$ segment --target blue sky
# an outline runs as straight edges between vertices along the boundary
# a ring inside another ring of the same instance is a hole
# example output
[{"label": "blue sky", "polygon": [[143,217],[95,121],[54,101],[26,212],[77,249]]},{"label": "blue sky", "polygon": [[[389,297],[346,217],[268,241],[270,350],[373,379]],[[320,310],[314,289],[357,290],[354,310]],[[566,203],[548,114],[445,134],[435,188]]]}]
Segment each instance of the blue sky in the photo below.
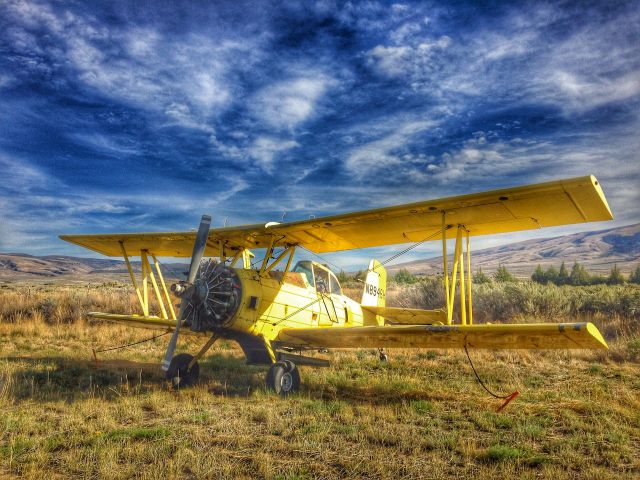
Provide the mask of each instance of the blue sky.
[{"label": "blue sky", "polygon": [[[413,3],[355,2],[164,2],[40,2],[4,0],[0,5],[0,200],[0,251],[52,254],[91,255],[56,238],[61,233],[195,229],[202,213],[212,213],[215,225],[253,223],[304,218],[592,173],[600,179],[616,217],[615,223],[560,228],[477,240],[476,249],[505,242],[639,222],[640,186],[640,2],[566,3],[421,2]],[[371,254],[386,259],[395,247],[327,256],[346,269],[361,266]],[[432,256],[439,250],[436,244],[420,247],[400,261]]]}]

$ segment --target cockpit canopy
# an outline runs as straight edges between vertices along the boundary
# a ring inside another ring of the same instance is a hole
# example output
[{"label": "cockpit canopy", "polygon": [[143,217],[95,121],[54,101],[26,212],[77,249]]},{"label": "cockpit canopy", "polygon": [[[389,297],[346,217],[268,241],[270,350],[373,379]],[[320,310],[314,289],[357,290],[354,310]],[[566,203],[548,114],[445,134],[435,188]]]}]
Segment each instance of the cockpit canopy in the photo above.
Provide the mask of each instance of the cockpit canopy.
[{"label": "cockpit canopy", "polygon": [[306,260],[307,261],[299,261],[291,271],[294,272],[303,274],[306,278],[310,286],[314,288],[321,293],[327,293],[342,295],[342,292],[340,284],[335,274],[325,266],[315,262]]}]

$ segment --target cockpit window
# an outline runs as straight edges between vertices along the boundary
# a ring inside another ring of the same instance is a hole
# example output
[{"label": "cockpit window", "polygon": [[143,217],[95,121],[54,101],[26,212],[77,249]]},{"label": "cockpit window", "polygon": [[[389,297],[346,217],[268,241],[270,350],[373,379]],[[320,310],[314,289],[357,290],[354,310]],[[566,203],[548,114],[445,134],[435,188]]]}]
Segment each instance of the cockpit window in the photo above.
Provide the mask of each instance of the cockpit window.
[{"label": "cockpit window", "polygon": [[312,263],[309,261],[299,261],[295,266],[292,271],[295,272],[301,273],[305,275],[307,279],[309,284],[313,287],[315,285],[313,276]]},{"label": "cockpit window", "polygon": [[339,295],[342,295],[342,293],[340,285],[335,275],[334,274],[330,274],[330,279],[331,293]]}]

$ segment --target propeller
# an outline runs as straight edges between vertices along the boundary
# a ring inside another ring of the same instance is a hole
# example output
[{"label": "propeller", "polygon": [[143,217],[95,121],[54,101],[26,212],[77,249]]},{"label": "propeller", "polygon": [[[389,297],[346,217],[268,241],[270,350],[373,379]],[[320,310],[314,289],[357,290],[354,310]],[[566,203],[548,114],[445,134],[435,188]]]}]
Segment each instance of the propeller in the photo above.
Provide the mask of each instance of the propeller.
[{"label": "propeller", "polygon": [[[195,280],[198,269],[206,247],[211,221],[210,215],[203,215],[199,226],[194,245],[186,284],[188,289],[192,287]],[[162,370],[167,371],[172,360],[177,343],[180,327],[184,319],[189,303],[187,295],[183,295],[178,316],[176,327],[170,340],[162,364]]]}]

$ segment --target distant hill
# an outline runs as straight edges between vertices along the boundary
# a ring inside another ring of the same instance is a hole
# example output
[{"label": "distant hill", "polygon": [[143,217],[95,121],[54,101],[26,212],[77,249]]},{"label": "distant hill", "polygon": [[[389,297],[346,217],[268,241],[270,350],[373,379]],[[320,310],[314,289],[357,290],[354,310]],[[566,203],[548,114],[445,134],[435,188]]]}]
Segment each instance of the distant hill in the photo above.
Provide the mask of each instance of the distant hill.
[{"label": "distant hill", "polygon": [[[125,262],[120,260],[85,258],[66,256],[35,256],[18,253],[0,253],[0,281],[32,280],[41,282],[48,280],[61,279],[85,281],[101,281],[128,280],[128,273]],[[188,268],[188,264],[173,263],[171,264],[162,264],[163,275],[172,278],[178,277]],[[132,262],[133,271],[140,272],[140,262]]]},{"label": "distant hill", "polygon": [[[597,231],[580,233],[545,239],[535,239],[476,251],[472,251],[472,269],[475,273],[479,268],[488,273],[495,271],[499,265],[504,265],[513,273],[519,276],[529,276],[539,263],[544,267],[551,265],[559,266],[562,261],[566,262],[568,269],[576,261],[586,266],[589,271],[607,273],[615,263],[627,275],[640,261],[640,224],[627,226]],[[442,257],[440,257],[397,264],[387,268],[392,273],[404,268],[415,274],[425,274],[430,275],[442,272]]]}]

